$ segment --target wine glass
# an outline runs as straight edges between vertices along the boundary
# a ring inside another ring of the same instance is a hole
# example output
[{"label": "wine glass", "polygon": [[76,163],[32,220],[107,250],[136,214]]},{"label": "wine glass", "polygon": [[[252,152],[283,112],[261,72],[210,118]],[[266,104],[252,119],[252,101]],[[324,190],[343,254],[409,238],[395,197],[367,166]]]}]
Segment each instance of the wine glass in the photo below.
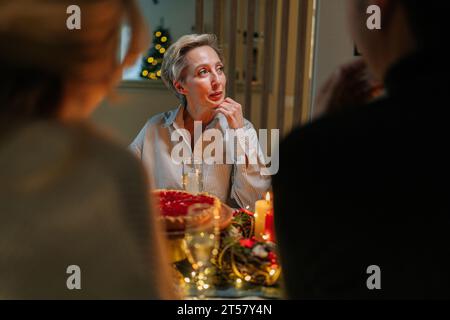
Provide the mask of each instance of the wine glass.
[{"label": "wine glass", "polygon": [[194,194],[199,193],[203,191],[203,166],[201,160],[194,159],[190,159],[182,162],[182,181],[183,189],[188,192]]},{"label": "wine glass", "polygon": [[213,264],[218,254],[220,229],[219,224],[220,215],[218,209],[209,204],[204,203],[191,205],[188,209],[184,241],[186,255],[192,267],[190,281],[192,290],[197,297],[203,298],[213,289],[212,282],[214,274]]}]

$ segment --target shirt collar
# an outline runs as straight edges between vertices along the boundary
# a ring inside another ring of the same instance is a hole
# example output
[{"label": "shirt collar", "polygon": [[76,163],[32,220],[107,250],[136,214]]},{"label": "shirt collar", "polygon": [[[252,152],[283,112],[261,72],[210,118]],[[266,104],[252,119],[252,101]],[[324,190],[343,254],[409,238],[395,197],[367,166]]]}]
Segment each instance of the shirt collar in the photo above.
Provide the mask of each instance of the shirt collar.
[{"label": "shirt collar", "polygon": [[[176,124],[176,127],[180,128],[184,128],[184,122],[183,118],[184,106],[180,104],[177,108],[167,112],[165,116],[164,124],[165,128]],[[219,113],[214,118],[206,127],[207,129],[212,128],[217,128],[226,129],[228,128],[228,124],[225,116]]]},{"label": "shirt collar", "polygon": [[169,111],[165,114],[164,125],[165,127],[169,127],[171,125],[176,121],[174,120],[179,120],[177,116],[180,115],[182,121],[182,117],[183,113],[179,111],[181,111],[183,110],[183,106],[180,104],[177,108]]}]

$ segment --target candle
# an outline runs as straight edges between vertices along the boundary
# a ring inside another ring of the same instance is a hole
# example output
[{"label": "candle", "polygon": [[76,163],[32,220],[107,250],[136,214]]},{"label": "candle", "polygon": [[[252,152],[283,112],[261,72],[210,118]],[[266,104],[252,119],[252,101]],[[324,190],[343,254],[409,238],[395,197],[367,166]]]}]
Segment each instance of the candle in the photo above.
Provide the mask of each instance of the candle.
[{"label": "candle", "polygon": [[266,240],[269,241],[274,242],[275,240],[274,218],[273,210],[274,209],[272,209],[267,212],[265,222],[265,229],[264,233],[266,237]]},{"label": "candle", "polygon": [[255,206],[255,236],[256,240],[260,241],[264,241],[265,226],[266,220],[266,215],[268,211],[272,210],[272,204],[270,200],[270,195],[267,191],[266,195],[266,199],[264,200],[260,200],[256,201]]}]

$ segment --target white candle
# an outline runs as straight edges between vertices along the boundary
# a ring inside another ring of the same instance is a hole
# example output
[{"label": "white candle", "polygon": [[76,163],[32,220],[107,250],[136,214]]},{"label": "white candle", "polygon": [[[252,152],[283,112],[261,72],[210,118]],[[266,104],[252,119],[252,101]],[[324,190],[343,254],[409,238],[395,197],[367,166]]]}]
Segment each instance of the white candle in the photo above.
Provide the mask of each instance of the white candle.
[{"label": "white candle", "polygon": [[260,241],[264,241],[264,238],[263,238],[265,230],[265,226],[266,214],[268,211],[272,209],[272,204],[270,200],[270,194],[266,192],[266,199],[264,200],[260,200],[256,201],[255,206],[255,236],[256,240]]}]

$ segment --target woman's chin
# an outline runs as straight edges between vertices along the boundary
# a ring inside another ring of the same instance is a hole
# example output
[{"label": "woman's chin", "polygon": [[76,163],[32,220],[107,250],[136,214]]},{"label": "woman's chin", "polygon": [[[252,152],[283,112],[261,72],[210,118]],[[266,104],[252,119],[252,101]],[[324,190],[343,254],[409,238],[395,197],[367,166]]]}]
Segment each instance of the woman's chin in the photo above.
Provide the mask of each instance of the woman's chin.
[{"label": "woman's chin", "polygon": [[224,99],[222,98],[217,100],[209,99],[208,100],[208,104],[212,109],[216,109],[217,108],[223,103]]}]

